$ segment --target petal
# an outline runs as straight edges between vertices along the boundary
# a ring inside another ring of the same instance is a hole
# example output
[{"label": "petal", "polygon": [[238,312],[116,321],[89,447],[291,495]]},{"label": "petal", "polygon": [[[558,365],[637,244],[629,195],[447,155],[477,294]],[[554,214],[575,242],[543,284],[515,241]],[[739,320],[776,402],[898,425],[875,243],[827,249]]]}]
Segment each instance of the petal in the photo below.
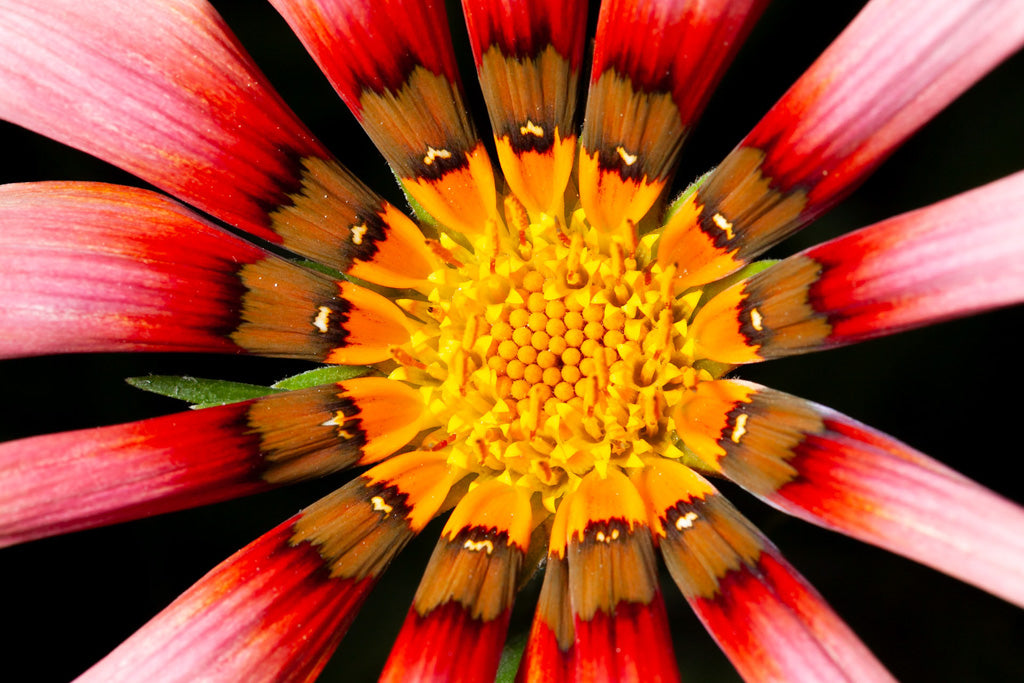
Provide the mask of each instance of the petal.
[{"label": "petal", "polygon": [[226,560],[79,679],[83,681],[313,680],[346,631],[370,589],[393,558],[439,508],[452,482],[442,458],[411,452],[386,462],[311,506]]},{"label": "petal", "polygon": [[478,75],[490,116],[500,163],[512,191],[529,211],[553,213],[561,211],[563,195],[574,162],[576,142],[573,121],[586,27],[587,4],[581,0],[554,3],[543,0],[509,3],[492,0],[462,0]]},{"label": "petal", "polygon": [[702,112],[713,90],[766,4],[766,0],[688,2],[648,0],[614,0],[601,4],[580,157],[580,198],[589,221],[600,229],[613,231],[625,221],[638,222],[654,204],[672,175],[683,139]]},{"label": "petal", "polygon": [[404,314],[384,297],[347,282],[340,283],[276,257],[214,227],[171,200],[144,190],[92,183],[39,183],[0,186],[0,297],[0,356],[8,357],[54,353],[143,350],[248,353],[356,364],[380,361],[390,357],[389,347],[409,339]]},{"label": "petal", "polygon": [[567,559],[569,597],[572,610],[574,641],[572,649],[576,680],[676,681],[679,677],[664,606],[658,585],[654,550],[643,501],[633,484],[619,471],[611,469],[603,480],[596,471],[584,477],[578,489],[561,502],[556,516],[550,547],[551,554]]},{"label": "petal", "polygon": [[418,230],[406,217],[367,189],[333,159],[281,101],[212,8],[201,0],[178,0],[131,7],[115,0],[84,3],[61,0],[43,3],[9,1],[0,8],[0,86],[6,94],[0,101],[0,117],[105,159],[229,223],[340,270],[386,285],[405,287],[430,273],[431,258]]},{"label": "petal", "polygon": [[496,217],[496,196],[493,175],[484,145],[476,134],[465,109],[443,2],[412,0],[377,2],[370,0],[272,0],[271,4],[282,14],[401,180],[410,196],[444,225],[466,233],[481,232],[487,219]]},{"label": "petal", "polygon": [[669,221],[658,253],[661,265],[676,264],[680,289],[718,279],[805,225],[847,195],[906,138],[1024,42],[1024,14],[1014,0],[958,0],[937,4],[923,0],[873,0]]},{"label": "petal", "polygon": [[681,463],[660,459],[634,477],[647,502],[651,524],[671,575],[712,636],[746,680],[811,681],[835,680],[866,681],[893,680],[889,674],[806,581],[782,559],[777,550],[705,480]]},{"label": "petal", "polygon": [[385,681],[432,680],[493,682],[504,642],[519,573],[530,541],[531,523],[531,506],[528,492],[492,479],[470,491],[455,508],[435,549],[413,601],[413,605],[393,647],[381,677]]},{"label": "petal", "polygon": [[680,408],[677,425],[685,442],[702,460],[756,495],[788,513],[911,558],[1024,606],[1024,509],[1008,501],[894,439],[820,405],[746,382],[720,380],[700,385],[693,399]]},{"label": "petal", "polygon": [[801,252],[716,295],[697,315],[691,328],[700,354],[729,364],[743,363],[830,348],[1024,301],[1024,235],[1020,217],[1024,207],[1024,173],[1020,173],[922,209],[901,215]]},{"label": "petal", "polygon": [[418,393],[403,384],[380,378],[359,378],[331,385],[273,395],[249,401],[119,425],[28,438],[0,444],[0,546],[192,507],[258,492],[277,485],[325,475],[352,465],[377,461],[405,445],[418,432],[422,406]]},{"label": "petal", "polygon": [[575,632],[569,594],[567,558],[556,553],[549,553],[547,560],[543,582],[530,632],[520,665],[516,680],[522,683],[567,683],[574,680],[574,652]]}]

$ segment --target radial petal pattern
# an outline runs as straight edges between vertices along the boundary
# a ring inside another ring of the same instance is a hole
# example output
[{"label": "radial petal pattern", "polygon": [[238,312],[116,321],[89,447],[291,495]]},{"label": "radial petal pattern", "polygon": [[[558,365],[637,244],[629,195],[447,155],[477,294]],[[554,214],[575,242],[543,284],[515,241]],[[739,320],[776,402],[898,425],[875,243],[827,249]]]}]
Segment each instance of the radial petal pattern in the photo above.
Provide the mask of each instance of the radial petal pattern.
[{"label": "radial petal pattern", "polygon": [[[518,671],[518,681],[679,681],[671,628],[658,570],[659,556],[696,617],[747,681],[890,681],[893,677],[780,552],[703,477],[724,477],[786,513],[907,556],[1024,607],[1024,510],[899,442],[820,405],[725,375],[745,364],[834,347],[1024,301],[1024,173],[854,232],[772,264],[749,261],[840,201],[917,128],[1024,42],[1024,16],[1015,0],[873,0],[717,168],[664,210],[682,143],[767,1],[606,0],[599,9],[583,126],[576,130],[589,3],[534,0],[461,0],[466,29],[500,164],[493,168],[468,111],[453,47],[465,38],[442,0],[270,0],[390,164],[416,215],[411,220],[348,173],[290,112],[206,0],[147,3],[0,0],[0,116],[115,163],[171,194],[80,181],[0,186],[0,358],[91,351],[185,351],[250,354],[359,367],[319,369],[237,395],[202,401],[209,408],[119,425],[24,438],[0,445],[0,545],[177,510],[365,466],[339,488],[230,557],[84,675],[82,680],[310,680],[319,674],[388,564],[434,518],[450,512],[383,669],[382,680],[490,681],[516,654],[506,642],[518,590],[541,568],[545,574]],[[161,377],[148,388],[180,397],[192,378]],[[979,339],[975,367],[990,367]]]}]

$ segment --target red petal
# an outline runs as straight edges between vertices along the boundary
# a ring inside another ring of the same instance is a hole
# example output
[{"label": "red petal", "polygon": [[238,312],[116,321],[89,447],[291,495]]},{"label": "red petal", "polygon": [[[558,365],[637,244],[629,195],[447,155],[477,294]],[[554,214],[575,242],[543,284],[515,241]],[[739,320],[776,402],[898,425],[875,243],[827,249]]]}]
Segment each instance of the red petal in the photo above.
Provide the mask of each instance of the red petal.
[{"label": "red petal", "polygon": [[669,636],[670,630],[661,593],[657,592],[650,603],[620,602],[611,614],[599,610],[591,620],[583,620],[577,617],[575,621],[576,639],[573,653],[575,658],[575,681],[679,681],[678,667]]},{"label": "red petal", "polygon": [[211,503],[260,491],[280,484],[329,474],[354,464],[376,461],[400,448],[418,432],[422,405],[416,392],[403,384],[380,378],[360,378],[337,384],[274,395],[240,403],[114,426],[35,437],[0,444],[0,546]]},{"label": "red petal", "polygon": [[245,419],[250,404],[246,402],[114,426],[35,437],[0,444],[0,474],[3,508],[0,544],[4,545],[142,517],[231,498],[269,488],[271,484],[260,477],[259,436],[249,433]]},{"label": "red petal", "polygon": [[567,559],[552,552],[547,559],[544,578],[534,618],[516,679],[518,683],[567,683],[574,680],[574,649],[575,633],[569,595]]},{"label": "red petal", "polygon": [[79,681],[197,680],[214,677],[224,680],[313,680],[341,639],[376,579],[330,578],[325,558],[309,543],[292,544],[295,518],[271,531],[218,566],[118,648],[82,676]]},{"label": "red petal", "polygon": [[40,183],[0,187],[0,216],[5,228],[0,234],[0,292],[5,304],[0,317],[0,356],[13,356],[80,351],[127,350],[242,351],[227,335],[239,322],[237,305],[243,289],[236,274],[243,265],[265,258],[265,253],[209,225],[176,203],[147,191],[90,183]]},{"label": "red petal", "polygon": [[504,641],[519,573],[529,542],[531,527],[531,507],[528,493],[492,479],[470,491],[455,508],[435,549],[416,594],[412,607],[389,657],[382,676],[385,681],[430,680],[493,681]]},{"label": "red petal", "polygon": [[421,617],[414,609],[408,614],[380,680],[397,682],[423,680],[490,683],[494,678],[507,629],[509,613],[488,622],[473,618],[457,603],[448,603]]},{"label": "red petal", "polygon": [[389,359],[391,345],[408,340],[404,313],[382,296],[347,282],[340,283],[271,255],[208,224],[172,200],[146,191],[92,183],[39,183],[0,187],[0,218],[5,224],[0,236],[0,292],[6,304],[0,312],[0,356],[115,350],[243,352],[357,364]]},{"label": "red petal", "polygon": [[963,0],[938,4],[924,0],[873,0],[670,220],[658,253],[661,264],[676,263],[682,288],[718,279],[808,223],[848,194],[904,140],[982,76],[1024,43],[1024,15],[1015,1]]},{"label": "red petal", "polygon": [[720,583],[720,594],[712,599],[699,598],[692,601],[694,610],[746,680],[804,681],[814,683],[825,680],[874,681],[894,681],[880,665],[799,574],[773,553],[763,553],[755,566],[742,568],[725,576]]},{"label": "red petal", "polygon": [[839,346],[981,311],[1024,301],[1024,232],[1020,228],[1020,216],[1024,208],[1024,172],[920,210],[904,214],[802,252],[715,296],[696,316],[692,328],[700,353],[726,363],[743,363]]},{"label": "red petal", "polygon": [[749,383],[725,380],[701,385],[695,399],[681,409],[678,429],[695,453],[731,479],[773,505],[793,515],[890,550],[981,587],[1019,605],[1024,605],[1024,510],[892,438],[822,406]]},{"label": "red petal", "polygon": [[463,7],[481,85],[492,124],[499,159],[510,189],[529,211],[554,213],[562,211],[565,188],[572,170],[576,144],[573,121],[586,26],[587,4],[581,0],[556,3],[538,0],[511,3],[488,0],[463,0]]},{"label": "red petal", "polygon": [[684,137],[699,116],[714,88],[766,4],[765,0],[686,2],[657,2],[653,0],[617,0],[601,3],[580,160],[580,198],[589,220],[603,230],[615,230],[626,219],[637,223],[655,203],[673,171]]},{"label": "red petal", "polygon": [[657,571],[651,534],[647,526],[644,502],[634,485],[619,470],[609,470],[603,479],[596,470],[584,477],[578,489],[560,502],[550,546],[552,554],[563,556],[568,560],[568,585],[575,635],[573,654],[576,680],[678,681],[678,670],[657,579]]}]

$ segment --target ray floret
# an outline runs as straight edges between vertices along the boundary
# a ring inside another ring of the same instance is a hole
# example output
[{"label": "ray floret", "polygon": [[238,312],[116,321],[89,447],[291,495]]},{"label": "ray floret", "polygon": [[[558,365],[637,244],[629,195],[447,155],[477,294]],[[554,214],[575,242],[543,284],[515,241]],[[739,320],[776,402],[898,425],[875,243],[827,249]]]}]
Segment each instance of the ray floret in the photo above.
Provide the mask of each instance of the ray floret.
[{"label": "ray floret", "polygon": [[923,0],[873,0],[667,222],[658,262],[678,264],[679,289],[712,281],[730,273],[822,214],[855,189],[895,148],[985,74],[1024,44],[1024,15],[1015,1],[959,0],[937,4]]}]

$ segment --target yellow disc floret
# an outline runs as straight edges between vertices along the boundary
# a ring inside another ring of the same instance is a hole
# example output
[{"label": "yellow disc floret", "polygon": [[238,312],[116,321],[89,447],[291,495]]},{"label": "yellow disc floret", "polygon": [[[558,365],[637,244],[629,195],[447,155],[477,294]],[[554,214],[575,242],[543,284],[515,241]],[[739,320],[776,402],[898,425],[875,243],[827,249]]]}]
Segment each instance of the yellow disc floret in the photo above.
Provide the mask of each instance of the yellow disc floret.
[{"label": "yellow disc floret", "polygon": [[637,239],[634,233],[611,235],[595,230],[580,209],[573,214],[568,226],[548,215],[508,228],[492,223],[471,242],[463,244],[442,234],[440,241],[450,264],[432,274],[427,306],[420,306],[416,314],[424,323],[404,355],[417,361],[403,364],[391,377],[417,383],[438,430],[424,446],[449,449],[449,463],[485,478],[497,478],[538,492],[549,510],[589,472],[642,467],[649,457],[680,457],[669,407],[678,404],[683,393],[711,375],[695,367],[687,339],[687,322],[702,293],[696,290],[678,298],[672,290],[673,273],[662,271],[649,252],[654,238]]}]

